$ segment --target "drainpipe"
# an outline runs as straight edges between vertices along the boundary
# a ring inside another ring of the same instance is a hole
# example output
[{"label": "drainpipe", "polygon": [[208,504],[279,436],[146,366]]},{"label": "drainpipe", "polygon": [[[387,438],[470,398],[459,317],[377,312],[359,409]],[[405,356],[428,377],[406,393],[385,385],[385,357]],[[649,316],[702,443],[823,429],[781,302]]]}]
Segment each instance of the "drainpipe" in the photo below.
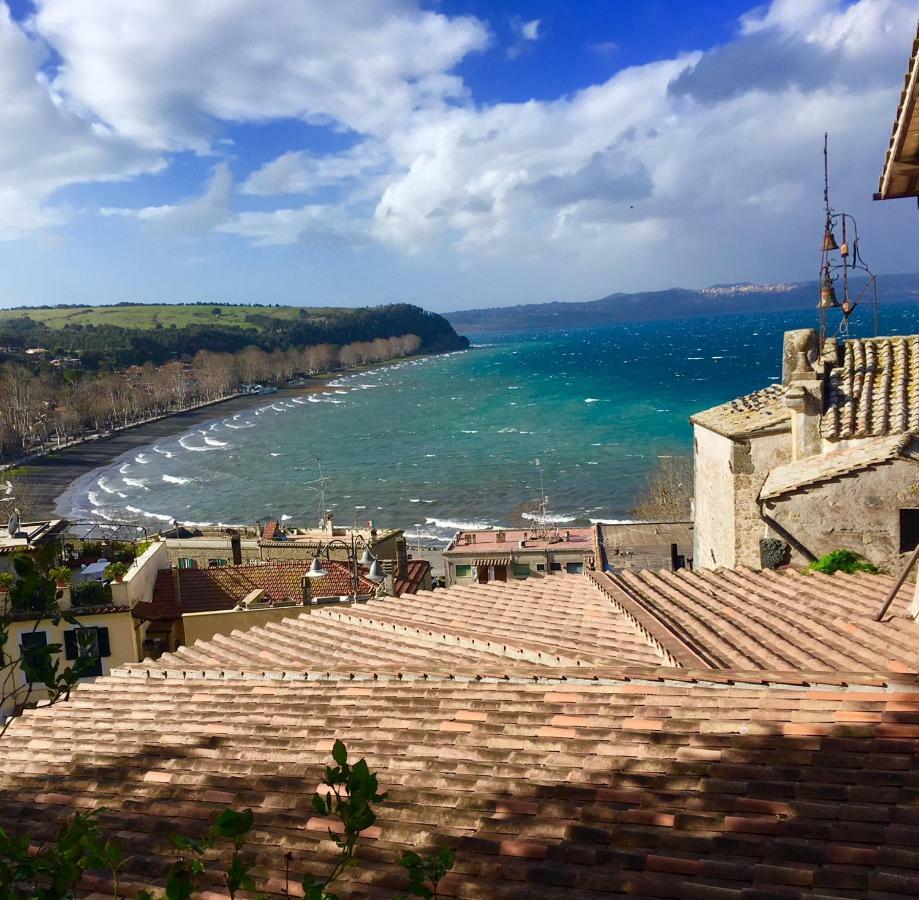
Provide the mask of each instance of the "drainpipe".
[{"label": "drainpipe", "polygon": [[818,557],[804,545],[792,534],[766,512],[764,507],[765,501],[761,500],[757,500],[757,504],[759,509],[761,519],[810,562],[815,562]]}]

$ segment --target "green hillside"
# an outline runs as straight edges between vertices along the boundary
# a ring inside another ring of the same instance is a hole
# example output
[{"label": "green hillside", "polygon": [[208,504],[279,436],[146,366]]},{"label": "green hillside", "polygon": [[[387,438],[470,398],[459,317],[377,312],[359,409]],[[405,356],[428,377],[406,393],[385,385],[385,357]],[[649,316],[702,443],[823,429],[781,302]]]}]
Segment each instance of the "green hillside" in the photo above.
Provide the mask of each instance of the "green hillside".
[{"label": "green hillside", "polygon": [[324,307],[308,308],[210,304],[147,304],[127,305],[121,304],[106,306],[84,306],[39,308],[31,307],[0,310],[0,324],[17,319],[29,318],[55,330],[74,325],[113,326],[121,328],[145,330],[160,327],[218,324],[258,330],[260,325],[247,319],[255,314],[285,321],[309,319],[320,320],[334,314],[347,313],[347,310]]}]

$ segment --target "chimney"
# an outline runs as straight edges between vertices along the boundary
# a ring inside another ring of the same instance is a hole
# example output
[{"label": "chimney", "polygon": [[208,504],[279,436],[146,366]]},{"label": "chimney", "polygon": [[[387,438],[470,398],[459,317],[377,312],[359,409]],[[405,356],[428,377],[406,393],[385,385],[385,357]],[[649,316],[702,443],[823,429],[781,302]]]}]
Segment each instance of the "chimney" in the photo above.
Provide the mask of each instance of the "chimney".
[{"label": "chimney", "polygon": [[241,537],[238,531],[234,531],[231,535],[230,544],[231,548],[232,562],[234,566],[238,566],[242,564],[241,542]]},{"label": "chimney", "polygon": [[388,596],[396,596],[395,583],[398,576],[396,570],[398,563],[394,563],[391,559],[381,561],[384,574],[384,578],[383,585],[385,592]]},{"label": "chimney", "polygon": [[396,558],[395,575],[396,579],[404,579],[408,577],[408,564],[407,543],[404,537],[401,537],[396,540]]},{"label": "chimney", "polygon": [[332,512],[328,512],[326,518],[325,530],[330,534],[334,534],[334,515]]},{"label": "chimney", "polygon": [[783,351],[782,381],[786,388],[785,403],[790,412],[792,441],[792,462],[819,454],[821,450],[820,419],[823,409],[823,367],[818,371],[817,367],[822,359],[817,347],[817,335],[815,329],[797,329],[784,334]]},{"label": "chimney", "polygon": [[305,575],[301,577],[301,584],[303,603],[304,606],[309,606],[311,602],[311,579]]}]

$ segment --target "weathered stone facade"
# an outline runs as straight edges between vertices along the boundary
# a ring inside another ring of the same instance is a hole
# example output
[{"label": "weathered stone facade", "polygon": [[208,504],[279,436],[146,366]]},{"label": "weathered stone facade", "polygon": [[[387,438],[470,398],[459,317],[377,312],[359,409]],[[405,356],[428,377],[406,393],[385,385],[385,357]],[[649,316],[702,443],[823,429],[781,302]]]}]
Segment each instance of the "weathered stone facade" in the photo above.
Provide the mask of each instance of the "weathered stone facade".
[{"label": "weathered stone facade", "polygon": [[[919,416],[919,366],[909,362],[919,357],[919,336],[847,341],[839,348],[832,339],[818,349],[815,331],[805,329],[785,333],[782,383],[695,415],[695,529],[694,566],[704,568],[745,565],[755,567],[777,560],[804,563],[837,549],[852,549],[884,568],[894,568],[906,542],[904,516],[919,508],[919,444],[912,439]],[[785,542],[788,551],[783,554],[776,540]]]}]

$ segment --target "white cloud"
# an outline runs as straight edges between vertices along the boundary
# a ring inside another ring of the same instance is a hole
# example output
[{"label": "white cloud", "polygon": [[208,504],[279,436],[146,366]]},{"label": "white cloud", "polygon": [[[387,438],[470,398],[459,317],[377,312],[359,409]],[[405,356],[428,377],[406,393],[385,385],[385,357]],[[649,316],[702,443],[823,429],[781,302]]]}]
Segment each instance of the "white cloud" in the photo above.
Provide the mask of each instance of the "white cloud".
[{"label": "white cloud", "polygon": [[[294,144],[246,176],[235,195],[228,167],[218,164],[201,195],[179,203],[109,212],[183,234],[230,233],[259,246],[290,244],[341,248],[377,242],[412,259],[510,272],[533,289],[588,293],[617,285],[636,287],[745,278],[760,280],[813,268],[801,230],[819,217],[821,132],[830,131],[835,201],[867,211],[888,134],[916,21],[913,0],[776,0],[741,19],[735,41],[616,72],[610,79],[552,100],[479,104],[455,71],[458,63],[490,42],[485,23],[420,9],[412,0],[360,0],[336,4],[298,0],[214,0],[191,4],[177,0],[39,0],[32,27],[60,56],[47,84],[35,76],[42,63],[37,40],[0,18],[0,95],[21,97],[19,104],[0,106],[0,161],[13,152],[13,165],[0,169],[0,228],[39,227],[59,214],[46,201],[60,185],[99,178],[120,178],[155,164],[156,154],[189,149],[208,154],[227,136],[227,126],[297,120],[331,127],[350,149],[324,155]],[[520,47],[543,38],[541,21],[512,22]],[[272,210],[268,198],[285,194],[301,198]]]},{"label": "white cloud", "polygon": [[441,106],[446,100],[464,96],[463,82],[449,71],[463,57],[486,46],[489,34],[478,20],[421,10],[407,0],[349,0],[345,3],[309,2],[305,0],[213,0],[191,3],[182,0],[38,0],[34,27],[61,54],[62,62],[54,80],[55,88],[70,102],[89,111],[118,132],[148,147],[207,150],[221,122],[260,122],[289,118],[334,125],[362,133],[385,134],[399,128],[415,109]]},{"label": "white cloud", "polygon": [[0,3],[0,173],[0,240],[18,238],[37,230],[61,224],[68,218],[69,210],[52,200],[56,192],[70,185],[94,181],[110,181],[126,179],[145,171],[154,171],[163,164],[157,156],[141,150],[77,115],[59,103],[40,73],[47,51],[35,40],[30,38],[13,22],[5,5]]},{"label": "white cloud", "polygon": [[233,181],[228,165],[222,162],[215,166],[203,191],[200,195],[169,205],[152,206],[134,209],[128,208],[101,208],[100,213],[104,216],[119,216],[136,219],[155,229],[165,233],[198,236],[206,234],[229,220],[231,216],[229,204]]},{"label": "white cloud", "polygon": [[244,194],[265,195],[292,193],[308,195],[322,188],[350,183],[362,178],[367,178],[374,174],[382,174],[390,161],[388,152],[381,143],[373,141],[363,141],[348,151],[339,155],[317,156],[305,151],[290,151],[263,166],[251,174],[242,187]]},{"label": "white cloud", "polygon": [[518,19],[514,19],[511,23],[512,29],[516,37],[516,41],[507,49],[507,56],[512,59],[516,58],[523,52],[527,45],[537,41],[542,37],[541,26],[541,20],[535,19],[526,21]]}]

